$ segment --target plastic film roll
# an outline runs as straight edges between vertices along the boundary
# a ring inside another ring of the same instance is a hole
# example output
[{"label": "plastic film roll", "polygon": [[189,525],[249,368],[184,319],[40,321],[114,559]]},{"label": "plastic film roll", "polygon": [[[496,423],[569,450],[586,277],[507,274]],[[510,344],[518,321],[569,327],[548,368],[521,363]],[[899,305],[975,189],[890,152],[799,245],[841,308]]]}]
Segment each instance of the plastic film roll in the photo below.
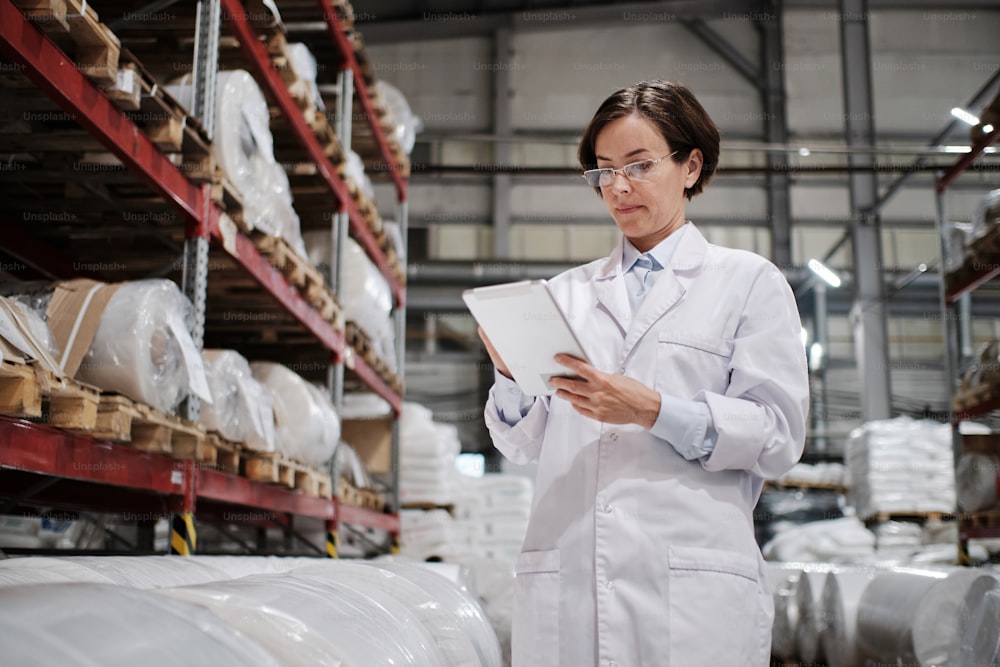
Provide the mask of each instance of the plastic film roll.
[{"label": "plastic film roll", "polygon": [[172,280],[144,280],[122,284],[107,304],[92,342],[76,375],[80,381],[94,385],[106,391],[114,391],[171,413],[188,394],[189,379],[182,346],[194,349],[187,324],[194,315],[191,304]]},{"label": "plastic film roll", "polygon": [[202,354],[208,381],[213,397],[213,404],[202,404],[199,417],[202,424],[210,431],[217,431],[228,439],[245,444],[256,451],[275,451],[274,414],[273,397],[253,376],[249,363],[243,356],[233,350],[204,350]]},{"label": "plastic film roll", "polygon": [[990,509],[996,507],[1000,501],[1000,456],[993,454],[970,453],[961,455],[956,472],[956,488],[960,507],[966,511],[977,511]]},{"label": "plastic film roll", "polygon": [[820,642],[829,667],[861,667],[862,660],[857,644],[857,612],[861,597],[876,573],[868,571],[832,571],[826,575],[821,602],[822,614],[825,621],[821,634]]},{"label": "plastic film roll", "polygon": [[282,365],[269,362],[253,362],[251,366],[254,377],[272,394],[275,419],[275,439],[277,451],[310,466],[320,466],[332,457],[340,437],[340,420],[329,398],[298,375]]},{"label": "plastic film roll", "polygon": [[957,663],[958,667],[1000,667],[1000,590],[995,589],[985,593],[980,603],[974,612],[963,636]]},{"label": "plastic film roll", "polygon": [[823,622],[821,602],[823,583],[825,575],[821,572],[803,571],[797,582],[796,589],[797,622],[795,630],[796,644],[798,648],[798,654],[802,661],[811,664],[818,662],[821,650],[820,639]]}]

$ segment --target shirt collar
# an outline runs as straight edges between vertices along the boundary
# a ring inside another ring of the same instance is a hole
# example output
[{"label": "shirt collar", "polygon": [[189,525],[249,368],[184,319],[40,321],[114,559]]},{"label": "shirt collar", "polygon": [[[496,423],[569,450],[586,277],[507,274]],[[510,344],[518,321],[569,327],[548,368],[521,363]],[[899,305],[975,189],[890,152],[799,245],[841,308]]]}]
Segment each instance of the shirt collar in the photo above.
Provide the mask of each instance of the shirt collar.
[{"label": "shirt collar", "polygon": [[[663,268],[669,266],[675,251],[689,224],[685,223],[648,252]],[[621,266],[623,274],[628,272],[632,267],[637,259],[642,255],[626,237],[623,244],[622,262]]]}]

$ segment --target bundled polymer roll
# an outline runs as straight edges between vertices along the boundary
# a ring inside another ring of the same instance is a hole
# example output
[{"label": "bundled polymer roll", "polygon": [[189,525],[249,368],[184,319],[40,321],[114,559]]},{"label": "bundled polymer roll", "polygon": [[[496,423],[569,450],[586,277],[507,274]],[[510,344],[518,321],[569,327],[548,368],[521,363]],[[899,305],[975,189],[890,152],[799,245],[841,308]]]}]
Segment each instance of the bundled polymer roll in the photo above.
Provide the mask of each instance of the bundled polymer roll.
[{"label": "bundled polymer roll", "polygon": [[966,511],[977,511],[991,509],[1000,504],[1000,456],[993,454],[984,454],[968,452],[961,456],[956,472],[956,488],[960,507]]},{"label": "bundled polymer roll", "polygon": [[857,643],[857,612],[861,597],[870,582],[875,577],[875,572],[862,570],[852,571],[837,570],[829,572],[826,576],[821,599],[822,616],[825,622],[821,632],[822,651],[829,667],[861,667],[862,660]]},{"label": "bundled polymer roll", "polygon": [[332,457],[340,437],[340,420],[329,398],[291,370],[279,364],[268,362],[252,362],[251,367],[254,377],[272,394],[275,419],[275,438],[276,450],[309,466],[319,467]]},{"label": "bundled polymer roll", "polygon": [[957,663],[957,667],[1000,667],[1000,590],[995,589],[985,593],[980,603],[973,613],[962,640]]},{"label": "bundled polymer roll", "polygon": [[76,375],[77,379],[105,390],[117,392],[166,412],[173,412],[189,392],[189,374],[184,355],[197,352],[189,333],[188,323],[193,317],[193,307],[174,282],[162,279],[122,283],[107,304],[93,339]]},{"label": "bundled polymer roll", "polygon": [[251,449],[268,452],[275,450],[274,416],[273,397],[253,376],[249,363],[243,356],[232,350],[204,350],[202,354],[208,381],[213,397],[213,403],[201,405],[200,422],[210,431],[217,431],[227,439],[243,443]]},{"label": "bundled polymer roll", "polygon": [[71,667],[122,666],[166,667],[197,662],[215,667],[276,667],[279,663],[251,639],[236,632],[209,612],[192,604],[160,596],[152,592],[105,584],[81,583],[56,584],[4,587],[0,600],[0,650],[5,664],[27,667],[57,665]]}]

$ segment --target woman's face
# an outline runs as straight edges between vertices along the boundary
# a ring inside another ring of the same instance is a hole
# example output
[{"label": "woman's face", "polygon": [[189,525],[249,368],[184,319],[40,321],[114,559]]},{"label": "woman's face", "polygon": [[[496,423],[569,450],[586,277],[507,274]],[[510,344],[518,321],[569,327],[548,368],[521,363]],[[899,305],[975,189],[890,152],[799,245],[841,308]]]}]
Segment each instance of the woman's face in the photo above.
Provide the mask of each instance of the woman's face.
[{"label": "woman's face", "polygon": [[[641,181],[631,180],[622,173],[616,172],[612,183],[601,188],[603,201],[622,232],[640,252],[646,252],[685,223],[685,205],[684,190],[697,182],[703,159],[700,149],[694,149],[685,162],[678,164],[669,157],[658,162]],[[595,145],[598,169],[608,167],[619,169],[630,163],[651,159],[655,160],[671,153],[672,149],[652,122],[636,114],[610,121],[597,135]]]}]

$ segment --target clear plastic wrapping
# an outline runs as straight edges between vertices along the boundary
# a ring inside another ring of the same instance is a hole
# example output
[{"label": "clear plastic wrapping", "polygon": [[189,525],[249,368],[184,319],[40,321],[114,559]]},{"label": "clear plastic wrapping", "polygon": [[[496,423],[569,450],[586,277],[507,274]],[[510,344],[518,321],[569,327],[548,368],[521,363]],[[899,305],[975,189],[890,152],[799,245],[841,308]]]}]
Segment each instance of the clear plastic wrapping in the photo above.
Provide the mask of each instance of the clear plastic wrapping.
[{"label": "clear plastic wrapping", "polygon": [[166,412],[173,412],[184,398],[189,395],[190,379],[184,349],[195,350],[189,331],[193,316],[193,307],[174,282],[163,279],[130,282],[122,284],[107,304],[92,342],[76,375],[77,379],[105,390],[117,392]]},{"label": "clear plastic wrapping", "polygon": [[968,246],[974,239],[975,230],[972,223],[953,221],[947,224],[947,254],[945,258],[945,271],[950,272],[958,270],[963,264],[968,253]]},{"label": "clear plastic wrapping", "polygon": [[862,661],[857,642],[857,610],[862,595],[868,584],[876,576],[873,570],[836,570],[827,573],[822,593],[821,608],[821,616],[824,622],[821,631],[821,640],[822,652],[829,667],[861,667]]},{"label": "clear plastic wrapping", "polygon": [[327,462],[333,455],[340,438],[340,420],[328,396],[289,369],[279,364],[268,362],[252,362],[251,367],[254,377],[272,394],[275,419],[275,444],[278,451],[309,466],[318,467]]},{"label": "clear plastic wrapping", "polygon": [[73,583],[6,587],[0,595],[0,652],[4,664],[22,667],[48,667],[52,665],[71,667],[131,667],[138,664],[148,667],[170,667],[189,664],[202,664],[217,667],[277,667],[279,663],[251,639],[236,632],[209,612],[194,605],[160,596],[151,592],[104,584]]},{"label": "clear plastic wrapping", "polygon": [[403,93],[396,87],[381,79],[375,82],[375,87],[381,97],[384,101],[394,130],[393,134],[403,151],[408,155],[412,152],[415,142],[416,134],[423,129],[423,123],[419,116],[412,113],[409,103]]},{"label": "clear plastic wrapping", "polygon": [[240,354],[232,350],[204,350],[202,354],[209,386],[213,396],[213,403],[201,405],[200,420],[207,430],[217,431],[228,439],[246,444],[249,448],[259,451],[270,452],[275,450],[274,408],[272,395],[254,378],[248,361]]},{"label": "clear plastic wrapping", "polygon": [[345,442],[341,441],[335,451],[332,476],[335,481],[345,477],[348,482],[356,488],[361,489],[369,488],[373,486],[370,476],[364,464],[352,446]]},{"label": "clear plastic wrapping", "polygon": [[959,504],[964,511],[981,511],[995,508],[1000,502],[1000,455],[992,454],[984,454],[968,452],[961,456],[956,473],[956,479]]},{"label": "clear plastic wrapping", "polygon": [[293,97],[310,100],[318,110],[325,110],[325,106],[316,82],[318,69],[316,59],[306,45],[302,43],[288,43],[286,49],[290,66],[297,76],[298,80],[289,85],[289,90]]},{"label": "clear plastic wrapping", "polygon": [[974,610],[962,640],[956,667],[1000,667],[1000,590],[995,589],[986,593],[979,604]]}]

